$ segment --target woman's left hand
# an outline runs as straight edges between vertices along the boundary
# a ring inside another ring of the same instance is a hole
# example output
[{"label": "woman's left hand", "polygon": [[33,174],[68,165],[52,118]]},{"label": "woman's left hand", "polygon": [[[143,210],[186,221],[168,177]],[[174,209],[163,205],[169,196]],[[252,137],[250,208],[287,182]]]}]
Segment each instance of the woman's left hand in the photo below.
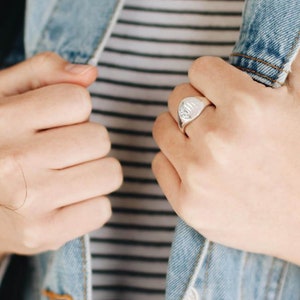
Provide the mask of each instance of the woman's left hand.
[{"label": "woman's left hand", "polygon": [[[300,60],[296,60],[286,85],[278,89],[269,88],[252,80],[248,75],[218,58],[205,57],[194,61],[189,73],[190,84],[183,84],[175,88],[169,99],[169,112],[158,116],[154,126],[153,135],[161,151],[153,160],[153,170],[162,189],[175,211],[192,227],[209,239],[227,246],[243,250],[275,256],[300,265]],[[206,107],[199,117],[186,126],[186,135],[180,131],[177,122],[177,111],[180,100],[190,96],[205,96],[213,105]]]}]

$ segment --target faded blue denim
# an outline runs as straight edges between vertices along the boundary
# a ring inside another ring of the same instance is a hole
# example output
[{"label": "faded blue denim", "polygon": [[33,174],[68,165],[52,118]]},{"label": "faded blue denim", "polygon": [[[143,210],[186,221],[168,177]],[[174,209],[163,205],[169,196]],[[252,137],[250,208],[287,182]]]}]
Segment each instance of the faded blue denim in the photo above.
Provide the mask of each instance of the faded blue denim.
[{"label": "faded blue denim", "polygon": [[[177,228],[170,259],[168,275],[167,300],[191,299],[212,300],[233,300],[237,299],[250,300],[300,300],[300,267],[272,257],[244,252],[225,247],[208,241],[182,221],[180,221]],[[289,72],[293,61],[300,47],[300,0],[247,0],[244,12],[240,36],[230,59],[231,64],[246,72],[256,80],[264,84],[275,88],[283,85]]]},{"label": "faded blue denim", "polygon": [[[299,267],[271,257],[242,252],[211,243],[181,221],[178,225],[170,259],[166,300],[193,299],[209,300],[262,299],[266,300],[273,299],[293,300],[300,299],[300,271]],[[72,62],[95,63],[99,56],[111,29],[112,20],[115,19],[123,0],[28,0],[25,44],[27,56],[46,50],[55,51]],[[299,48],[300,0],[248,0],[246,6],[240,38],[233,52],[231,63],[246,72],[256,80],[272,87],[277,87],[283,84],[290,69],[291,64]],[[31,257],[31,267],[27,274],[33,279],[24,294],[26,300],[47,299],[41,295],[41,290],[48,290],[60,294],[67,294],[72,296],[74,300],[91,300],[91,279],[90,258],[88,238],[86,237],[68,243],[58,251]]]}]

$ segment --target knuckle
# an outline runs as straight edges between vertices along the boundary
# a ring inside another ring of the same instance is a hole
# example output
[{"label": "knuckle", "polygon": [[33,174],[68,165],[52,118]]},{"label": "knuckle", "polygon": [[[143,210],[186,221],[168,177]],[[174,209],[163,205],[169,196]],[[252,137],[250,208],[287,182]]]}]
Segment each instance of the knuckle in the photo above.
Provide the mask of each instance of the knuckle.
[{"label": "knuckle", "polygon": [[90,114],[92,109],[91,98],[90,100],[90,95],[87,89],[83,87],[77,85],[73,85],[73,88],[75,95],[74,95],[76,100],[77,100],[79,107],[80,105],[81,110],[87,118]]},{"label": "knuckle", "polygon": [[44,64],[46,62],[56,60],[61,59],[60,56],[53,52],[49,51],[44,51],[46,52],[42,52],[32,57],[32,62],[33,62],[39,65],[40,64]]},{"label": "knuckle", "polygon": [[153,159],[151,164],[152,170],[154,174],[154,175],[158,173],[160,169],[161,163],[163,156],[164,155],[160,152],[156,154]]},{"label": "knuckle", "polygon": [[166,121],[170,118],[172,118],[169,112],[164,112],[157,117],[153,125],[152,131],[152,135],[155,142],[160,146],[163,141],[163,137],[162,133],[166,130]]},{"label": "knuckle", "polygon": [[160,152],[156,154],[153,159],[151,163],[151,167],[154,174],[155,174],[158,168],[160,157],[159,159],[160,153]]},{"label": "knuckle", "polygon": [[[96,132],[97,140],[97,141],[101,142],[101,151],[101,155],[103,155],[103,151],[106,155],[110,150],[111,148],[111,142],[109,134],[107,128],[102,125],[95,123],[90,123],[94,132]],[[99,148],[100,150],[100,147],[98,147]]]},{"label": "knuckle", "polygon": [[182,94],[182,92],[188,90],[186,89],[190,89],[190,84],[188,83],[182,83],[178,85],[173,89],[173,90],[170,95],[170,98],[172,98],[175,96],[173,95]]},{"label": "knuckle", "polygon": [[169,112],[165,112],[159,115],[158,116],[154,122],[153,127],[153,136],[156,141],[159,133],[164,127],[165,122],[166,118],[170,117],[170,116]]},{"label": "knuckle", "polygon": [[91,100],[90,95],[87,89],[78,85],[72,84],[65,84],[64,83],[63,88],[68,91],[69,99],[71,103],[71,107],[69,108],[73,109],[73,113],[78,115],[79,121],[83,121],[87,120],[92,110],[92,104]]},{"label": "knuckle", "polygon": [[[47,51],[38,54],[32,57],[29,61],[31,69],[35,74],[39,73],[39,70],[43,69],[46,70],[50,70],[59,62],[63,62],[63,59],[57,54],[53,52]],[[38,82],[35,82],[37,83],[33,86],[39,86]]]},{"label": "knuckle", "polygon": [[[38,54],[29,59],[28,62],[27,66],[29,67],[29,70],[32,75],[31,84],[31,88],[34,89],[38,88],[38,87],[47,85],[47,79],[46,79],[49,74],[51,75],[53,70],[58,67],[57,66],[57,65],[66,64],[66,61],[62,59],[59,55],[53,52],[47,51]],[[42,73],[47,73],[47,76],[41,76]]]},{"label": "knuckle", "polygon": [[109,134],[107,128],[101,125],[99,126],[101,126],[100,129],[101,127],[102,138],[104,141],[105,142],[109,144],[110,146],[110,142],[111,143]]},{"label": "knuckle", "polygon": [[98,223],[98,227],[99,225],[101,226],[110,219],[112,215],[112,211],[111,204],[108,198],[106,197],[105,197],[101,199],[102,211],[102,222]]},{"label": "knuckle", "polygon": [[118,189],[122,184],[123,180],[123,175],[122,168],[120,162],[115,158],[111,157],[107,158],[107,159],[110,166],[110,169],[112,173],[112,177],[113,179],[112,184],[114,188],[114,189]]},{"label": "knuckle", "polygon": [[221,60],[221,58],[208,56],[202,56],[204,57],[200,57],[195,60],[190,67],[188,73],[189,78],[191,78],[195,76],[197,74],[202,73],[200,74],[206,73],[210,68],[211,70],[212,65],[216,63],[217,61]]},{"label": "knuckle", "polygon": [[106,197],[100,197],[96,199],[94,199],[96,208],[95,206],[94,212],[95,212],[93,216],[90,220],[91,220],[89,231],[94,230],[101,227],[110,219],[112,215],[112,211],[111,204],[108,198]]}]

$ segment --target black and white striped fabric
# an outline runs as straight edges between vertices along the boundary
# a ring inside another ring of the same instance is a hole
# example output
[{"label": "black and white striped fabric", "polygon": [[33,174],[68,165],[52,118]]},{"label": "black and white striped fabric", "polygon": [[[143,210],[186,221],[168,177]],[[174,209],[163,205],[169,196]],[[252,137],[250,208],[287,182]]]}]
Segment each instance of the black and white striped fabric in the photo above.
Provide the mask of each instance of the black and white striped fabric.
[{"label": "black and white striped fabric", "polygon": [[111,155],[117,157],[122,163],[125,178],[122,188],[111,196],[114,215],[105,227],[91,234],[91,242],[93,277],[93,300],[164,300],[165,279],[170,248],[177,218],[158,186],[151,171],[151,160],[158,149],[152,138],[151,129],[156,116],[167,109],[167,98],[174,86],[187,80],[187,71],[193,60],[200,56],[207,55],[219,56],[227,59],[238,36],[243,1],[161,0],[127,0],[122,12],[99,62],[99,76],[96,83],[90,89],[93,101],[92,121],[100,122],[108,128],[112,142]]}]

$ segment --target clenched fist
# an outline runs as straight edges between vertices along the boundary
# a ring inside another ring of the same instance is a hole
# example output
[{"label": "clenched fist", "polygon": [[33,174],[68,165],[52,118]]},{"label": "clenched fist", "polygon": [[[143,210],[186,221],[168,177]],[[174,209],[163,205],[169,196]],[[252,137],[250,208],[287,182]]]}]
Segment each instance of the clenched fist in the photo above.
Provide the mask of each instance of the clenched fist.
[{"label": "clenched fist", "polygon": [[[292,71],[286,85],[278,89],[272,89],[255,82],[246,74],[218,58],[205,57],[195,61],[189,72],[190,83],[178,86],[169,97],[169,112],[158,117],[154,127],[154,137],[161,150],[153,162],[153,169],[158,181],[175,211],[191,226],[210,240],[238,249],[275,256],[300,265],[300,97],[300,57],[294,62]],[[177,123],[177,109],[181,100],[190,96],[203,96],[213,104],[206,107],[202,114],[186,126],[186,135],[180,132]]]},{"label": "clenched fist", "polygon": [[110,203],[106,195],[119,187],[122,181],[121,166],[115,159],[106,157],[110,149],[110,142],[106,129],[102,126],[88,121],[91,110],[91,101],[86,87],[96,79],[96,68],[90,66],[69,64],[53,53],[43,53],[13,67],[0,72],[0,256],[7,253],[30,254],[58,248],[64,243],[99,227],[107,221],[111,213]]}]

